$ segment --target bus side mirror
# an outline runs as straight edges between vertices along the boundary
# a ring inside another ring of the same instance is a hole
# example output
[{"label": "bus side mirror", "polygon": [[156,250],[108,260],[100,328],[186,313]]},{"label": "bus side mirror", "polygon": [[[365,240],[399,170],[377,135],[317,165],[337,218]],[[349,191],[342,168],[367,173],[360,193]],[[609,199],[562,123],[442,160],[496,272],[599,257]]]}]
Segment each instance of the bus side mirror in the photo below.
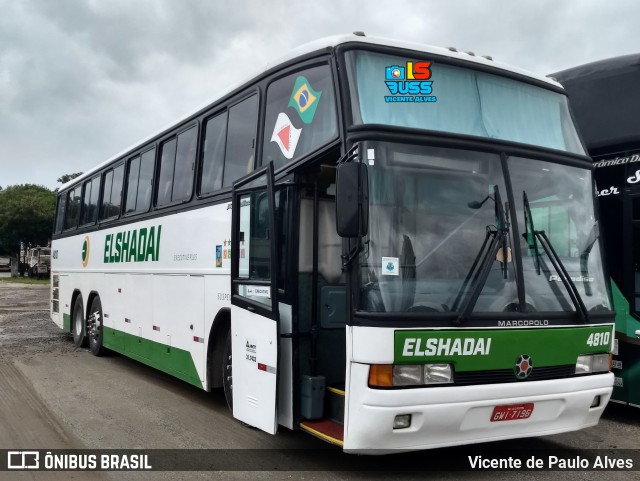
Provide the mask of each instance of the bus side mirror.
[{"label": "bus side mirror", "polygon": [[368,233],[368,173],[366,164],[354,162],[338,164],[336,178],[336,212],[337,234],[342,237],[362,237]]}]

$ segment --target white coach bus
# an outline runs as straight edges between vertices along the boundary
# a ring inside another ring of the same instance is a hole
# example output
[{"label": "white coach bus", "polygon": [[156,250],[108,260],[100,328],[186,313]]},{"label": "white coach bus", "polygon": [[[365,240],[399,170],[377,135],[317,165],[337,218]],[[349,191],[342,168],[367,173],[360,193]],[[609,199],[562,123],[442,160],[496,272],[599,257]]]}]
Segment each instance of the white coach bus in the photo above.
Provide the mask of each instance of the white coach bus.
[{"label": "white coach bus", "polygon": [[611,395],[613,379],[610,369],[613,313],[597,233],[592,166],[573,124],[563,89],[556,82],[466,52],[351,35],[308,44],[202,109],[62,186],[58,198],[52,252],[51,318],[95,355],[114,350],[206,390],[223,388],[234,417],[274,435],[280,427],[302,429],[353,452],[391,452],[558,433],[596,425]]}]

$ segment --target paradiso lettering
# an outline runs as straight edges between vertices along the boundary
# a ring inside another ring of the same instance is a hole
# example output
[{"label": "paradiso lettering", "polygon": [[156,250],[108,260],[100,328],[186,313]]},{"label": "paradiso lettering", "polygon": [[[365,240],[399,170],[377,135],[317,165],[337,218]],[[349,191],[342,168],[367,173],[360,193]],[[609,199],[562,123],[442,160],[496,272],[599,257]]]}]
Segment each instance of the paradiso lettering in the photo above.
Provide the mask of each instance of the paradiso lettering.
[{"label": "paradiso lettering", "polygon": [[105,235],[104,258],[104,263],[129,262],[137,262],[158,261],[162,226],[158,225],[147,228],[142,228]]},{"label": "paradiso lettering", "polygon": [[408,357],[431,356],[451,356],[455,355],[464,356],[482,356],[489,355],[490,351],[492,338],[427,338],[422,345],[424,339],[418,338],[406,338],[404,344],[402,355]]}]

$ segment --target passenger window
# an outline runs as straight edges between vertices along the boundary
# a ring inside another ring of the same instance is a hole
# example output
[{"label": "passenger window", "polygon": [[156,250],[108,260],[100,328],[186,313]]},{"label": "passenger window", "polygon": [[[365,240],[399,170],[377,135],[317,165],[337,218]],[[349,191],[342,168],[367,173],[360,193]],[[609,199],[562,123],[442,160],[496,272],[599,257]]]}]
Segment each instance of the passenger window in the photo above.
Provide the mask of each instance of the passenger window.
[{"label": "passenger window", "polygon": [[162,147],[162,154],[160,168],[160,176],[158,190],[157,205],[160,206],[175,202],[187,200],[191,198],[197,143],[197,129],[195,126],[180,134],[175,138],[164,143]]},{"label": "passenger window", "polygon": [[229,110],[228,127],[224,168],[223,177],[223,187],[231,186],[234,181],[242,177],[253,170],[256,132],[257,128],[257,110],[258,98],[256,94],[249,98],[233,106]]},{"label": "passenger window", "polygon": [[328,64],[298,72],[273,82],[268,86],[263,147],[262,164],[273,161],[276,169],[315,150],[337,136],[337,113],[331,73]]},{"label": "passenger window", "polygon": [[80,225],[94,224],[97,219],[99,190],[99,177],[95,177],[89,181],[85,182],[84,186],[82,208],[80,221]]},{"label": "passenger window", "polygon": [[66,195],[58,195],[58,201],[56,217],[56,223],[55,232],[58,233],[62,232],[65,211],[66,201]]},{"label": "passenger window", "polygon": [[126,214],[135,212],[137,198],[140,166],[140,156],[138,156],[129,160],[128,168],[126,196],[125,212]]},{"label": "passenger window", "polygon": [[69,229],[77,227],[80,213],[81,200],[80,191],[80,187],[71,190],[67,193],[66,208],[65,216],[64,221],[64,230]]},{"label": "passenger window", "polygon": [[202,162],[202,171],[199,191],[201,195],[209,194],[222,188],[222,183],[224,164],[227,122],[227,113],[226,111],[206,121],[205,138],[203,143]]},{"label": "passenger window", "polygon": [[120,212],[124,168],[124,164],[123,164],[107,172],[104,178],[104,185],[102,207],[101,219],[107,219],[117,217]]}]

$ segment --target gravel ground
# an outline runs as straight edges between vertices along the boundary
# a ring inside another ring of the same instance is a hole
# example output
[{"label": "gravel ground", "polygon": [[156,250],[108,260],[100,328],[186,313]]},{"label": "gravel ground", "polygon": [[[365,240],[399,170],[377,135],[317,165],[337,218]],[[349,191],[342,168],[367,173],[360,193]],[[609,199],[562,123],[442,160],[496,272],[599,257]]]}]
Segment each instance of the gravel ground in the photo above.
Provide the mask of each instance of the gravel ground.
[{"label": "gravel ground", "polygon": [[[96,359],[85,349],[75,348],[70,334],[63,333],[48,319],[49,287],[0,283],[0,449],[66,449],[141,448],[172,449],[176,448],[229,449],[225,454],[236,458],[241,467],[255,449],[289,450],[294,448],[325,449],[327,445],[303,433],[284,429],[275,437],[240,424],[230,417],[222,392],[207,393],[129,359],[116,355]],[[462,453],[493,454],[516,447],[529,450],[543,450],[552,454],[558,450],[569,450],[576,456],[586,456],[585,449],[601,449],[603,454],[615,457],[624,454],[620,449],[640,449],[640,411],[611,403],[598,426],[577,432],[553,436],[410,454],[399,457],[374,458],[335,454],[347,471],[315,471],[317,464],[311,456],[294,454],[299,471],[235,471],[200,473],[43,473],[0,473],[0,480],[27,479],[129,479],[141,480],[172,479],[462,479],[556,480],[560,476],[568,480],[639,480],[640,472],[606,472],[588,471],[538,472],[517,471],[435,472],[429,470],[429,460]],[[420,472],[394,472],[393,468],[405,462],[425,468]],[[356,471],[371,461],[372,470]]]}]

